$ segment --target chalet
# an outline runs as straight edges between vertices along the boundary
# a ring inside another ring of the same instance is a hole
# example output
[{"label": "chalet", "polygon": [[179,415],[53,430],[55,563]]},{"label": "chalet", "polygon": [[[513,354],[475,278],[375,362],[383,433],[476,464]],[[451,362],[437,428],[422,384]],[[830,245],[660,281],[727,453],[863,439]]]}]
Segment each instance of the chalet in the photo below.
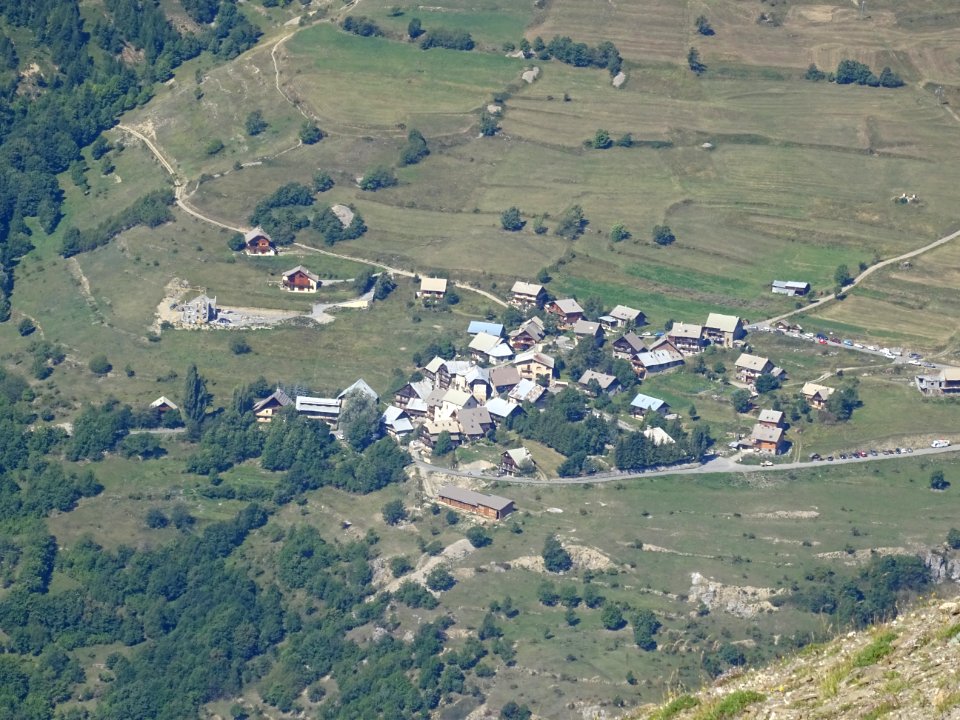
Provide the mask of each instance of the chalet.
[{"label": "chalet", "polygon": [[742,321],[739,317],[715,313],[710,313],[703,328],[705,338],[715,344],[729,348],[733,347],[735,341],[741,339],[746,335]]},{"label": "chalet", "polygon": [[547,390],[532,379],[523,379],[507,394],[509,398],[517,402],[535,404],[541,399]]},{"label": "chalet", "polygon": [[[434,417],[439,409],[443,402],[443,397],[446,395],[447,389],[440,387],[435,387],[430,393],[426,399],[425,404],[427,408],[427,417]],[[413,403],[412,401],[406,408],[410,408]],[[408,410],[408,414],[411,412]]]},{"label": "chalet", "polygon": [[450,388],[445,392],[439,405],[435,413],[435,419],[449,418],[456,415],[461,411],[466,409],[478,407],[477,399],[471,394],[461,390]]},{"label": "chalet", "polygon": [[638,393],[631,402],[631,416],[639,418],[643,418],[647,413],[652,412],[664,416],[669,415],[670,405],[665,401],[642,393]]},{"label": "chalet", "polygon": [[517,369],[520,374],[521,378],[531,379],[535,380],[539,377],[544,376],[548,378],[552,378],[555,366],[555,362],[554,358],[546,354],[533,351],[528,351],[519,355],[513,360],[513,364]]},{"label": "chalet", "polygon": [[938,373],[924,376],[917,376],[915,380],[917,388],[923,393],[929,395],[955,395],[960,394],[960,368],[947,367],[942,369]]},{"label": "chalet", "polygon": [[484,407],[468,407],[459,411],[456,418],[460,425],[461,429],[461,437],[463,441],[473,441],[481,439],[486,436],[487,433],[494,428],[494,423],[488,410]]},{"label": "chalet", "polygon": [[807,295],[810,291],[811,287],[808,282],[796,281],[789,281],[773,280],[771,290],[774,294],[779,294],[793,297]]},{"label": "chalet", "polygon": [[447,365],[447,361],[436,355],[432,360],[423,367],[423,375],[437,387],[441,387],[445,388],[449,386],[451,378],[451,374]]},{"label": "chalet", "polygon": [[735,366],[737,378],[743,382],[751,384],[762,374],[772,373],[775,367],[771,361],[767,358],[753,355],[746,353],[742,353],[736,361]]},{"label": "chalet", "polygon": [[164,396],[161,396],[151,403],[150,403],[149,407],[161,414],[163,414],[169,411],[174,411],[178,410],[178,406],[170,400]]},{"label": "chalet", "polygon": [[785,415],[782,411],[778,411],[770,409],[765,409],[760,412],[758,419],[758,424],[767,427],[783,427]]},{"label": "chalet", "polygon": [[509,304],[522,310],[527,310],[541,307],[545,301],[546,297],[546,292],[542,285],[529,283],[521,281],[516,281],[512,287]]},{"label": "chalet", "polygon": [[386,411],[381,415],[381,421],[388,435],[397,440],[414,430],[413,425],[410,418],[405,410],[391,405],[387,407]]},{"label": "chalet", "polygon": [[585,320],[581,318],[574,323],[573,328],[573,333],[578,340],[582,338],[599,338],[602,334],[602,329],[599,323]]},{"label": "chalet", "polygon": [[475,320],[470,322],[467,330],[468,334],[473,335],[484,333],[500,338],[503,334],[504,328],[503,324]]},{"label": "chalet", "polygon": [[247,255],[257,256],[270,255],[276,255],[277,251],[274,243],[271,237],[260,227],[256,227],[244,235],[244,250]]},{"label": "chalet", "polygon": [[337,395],[337,399],[341,400],[354,393],[361,393],[371,398],[376,402],[379,402],[379,395],[361,378],[356,381],[351,385]]},{"label": "chalet", "polygon": [[538,317],[533,317],[522,324],[520,327],[509,334],[509,343],[516,350],[522,351],[530,349],[542,341],[545,335],[545,329],[543,321]]},{"label": "chalet", "polygon": [[804,399],[812,408],[820,410],[824,408],[829,399],[836,390],[830,387],[811,382],[806,382],[801,389],[801,394]]},{"label": "chalet", "polygon": [[448,280],[443,278],[422,278],[419,291],[416,297],[426,300],[441,300],[446,295]]},{"label": "chalet", "polygon": [[481,406],[493,395],[493,388],[490,379],[490,369],[474,366],[467,373],[464,377],[464,388],[474,396]]},{"label": "chalet", "polygon": [[643,430],[643,436],[652,442],[656,446],[675,444],[675,439],[671,436],[661,427],[648,427]]},{"label": "chalet", "polygon": [[501,459],[499,468],[499,472],[504,475],[513,476],[529,473],[535,466],[532,456],[526,448],[522,447],[505,451],[501,455]]},{"label": "chalet", "polygon": [[626,333],[615,340],[612,344],[612,352],[614,357],[622,359],[632,360],[637,353],[646,351],[646,348],[641,338],[631,331]]},{"label": "chalet", "polygon": [[211,298],[204,294],[181,306],[181,320],[184,325],[205,325],[217,319],[219,312],[216,302],[216,297]]},{"label": "chalet", "polygon": [[468,347],[471,352],[471,356],[478,361],[485,362],[496,362],[506,360],[513,356],[513,351],[507,343],[501,340],[499,336],[492,335],[485,332],[480,332],[473,338]]},{"label": "chalet", "polygon": [[272,421],[273,417],[277,414],[285,407],[292,405],[294,402],[284,391],[278,388],[270,395],[254,404],[252,411],[259,423],[268,423]]},{"label": "chalet", "polygon": [[409,382],[394,393],[394,405],[405,410],[412,400],[425,401],[433,388],[432,383],[428,380],[422,380],[414,382]]},{"label": "chalet", "polygon": [[296,396],[295,409],[297,414],[312,420],[319,420],[325,422],[333,429],[337,428],[342,403],[340,399],[305,396]]},{"label": "chalet", "polygon": [[776,426],[772,427],[763,425],[758,423],[753,428],[750,438],[750,442],[755,452],[772,454],[776,455],[782,453],[785,445],[785,432],[783,428]]},{"label": "chalet", "polygon": [[319,277],[301,265],[298,266],[282,274],[282,287],[291,292],[300,292],[313,293],[322,285]]},{"label": "chalet", "polygon": [[511,365],[502,365],[490,369],[489,374],[489,378],[493,393],[498,395],[505,392],[511,392],[521,381],[520,373],[517,369]]},{"label": "chalet", "polygon": [[591,381],[595,381],[599,387],[599,392],[605,393],[611,396],[616,395],[622,389],[619,380],[614,376],[590,370],[586,370],[578,380],[578,384],[585,390],[589,392],[591,391],[590,385]]},{"label": "chalet", "polygon": [[431,449],[435,447],[441,433],[447,432],[454,447],[461,445],[461,430],[460,425],[454,418],[445,418],[447,419],[437,421],[427,420],[421,428],[421,438],[425,445]]},{"label": "chalet", "polygon": [[706,344],[703,326],[692,324],[679,322],[675,322],[672,327],[664,336],[684,355],[695,354],[701,352]]},{"label": "chalet", "polygon": [[438,501],[451,507],[488,518],[498,520],[503,518],[515,510],[514,501],[499,496],[483,494],[475,491],[448,485],[440,488],[437,494]]},{"label": "chalet", "polygon": [[559,329],[564,330],[568,330],[572,328],[576,322],[582,318],[584,313],[583,308],[573,299],[562,299],[553,301],[547,304],[546,309],[547,312],[557,317],[557,324]]},{"label": "chalet", "polygon": [[636,373],[641,379],[650,374],[654,374],[672,369],[684,364],[683,356],[675,349],[654,349],[638,353],[633,359],[632,363]]},{"label": "chalet", "polygon": [[629,307],[621,305],[617,305],[610,313],[598,318],[602,326],[608,330],[613,330],[628,327],[634,327],[644,325],[646,320],[644,313]]},{"label": "chalet", "polygon": [[485,408],[489,414],[494,423],[500,423],[515,415],[519,414],[523,411],[519,404],[513,400],[500,398],[493,398],[486,404]]}]

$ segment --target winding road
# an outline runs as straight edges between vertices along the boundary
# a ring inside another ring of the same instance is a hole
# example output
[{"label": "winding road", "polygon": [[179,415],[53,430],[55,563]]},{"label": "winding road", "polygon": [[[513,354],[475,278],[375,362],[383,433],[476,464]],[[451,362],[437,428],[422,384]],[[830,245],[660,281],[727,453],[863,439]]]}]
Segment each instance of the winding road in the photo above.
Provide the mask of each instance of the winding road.
[{"label": "winding road", "polygon": [[743,465],[729,458],[717,457],[703,464],[689,465],[638,472],[619,471],[579,477],[561,477],[542,479],[502,476],[439,467],[418,459],[414,459],[414,465],[424,472],[445,474],[453,476],[522,485],[569,485],[598,484],[642,478],[689,475],[704,475],[728,473],[775,473],[814,468],[826,468],[841,465],[861,464],[913,457],[944,454],[960,450],[960,445],[952,445],[945,448],[919,448],[910,453],[870,456],[865,458],[851,457],[844,459],[779,463],[766,467],[758,465]]}]

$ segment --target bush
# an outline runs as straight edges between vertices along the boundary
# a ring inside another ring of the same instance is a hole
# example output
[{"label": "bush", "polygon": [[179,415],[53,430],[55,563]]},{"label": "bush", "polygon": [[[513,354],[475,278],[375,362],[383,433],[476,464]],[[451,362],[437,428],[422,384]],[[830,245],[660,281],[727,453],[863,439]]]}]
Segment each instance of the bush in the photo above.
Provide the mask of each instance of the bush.
[{"label": "bush", "polygon": [[492,539],[485,529],[481,526],[476,525],[469,528],[465,534],[466,537],[474,548],[481,548],[491,544]]},{"label": "bush", "polygon": [[619,242],[627,240],[631,237],[631,233],[626,228],[623,224],[617,223],[611,229],[609,237],[612,242]]},{"label": "bush", "polygon": [[944,474],[942,470],[936,470],[931,475],[929,485],[932,490],[945,490],[950,487],[950,482],[945,479]]},{"label": "bush", "polygon": [[423,35],[425,31],[423,30],[421,20],[414,17],[409,21],[407,31],[409,37],[414,40]]},{"label": "bush", "polygon": [[102,376],[107,374],[112,370],[112,366],[105,355],[97,355],[90,360],[88,366],[91,372],[97,375]]},{"label": "bush", "polygon": [[205,152],[208,156],[212,156],[218,154],[223,150],[225,146],[221,139],[215,138],[208,142],[205,148]]},{"label": "bush", "polygon": [[552,535],[546,538],[542,554],[545,567],[549,572],[559,573],[567,571],[571,569],[573,564],[571,556],[562,546],[556,536]]},{"label": "bush", "polygon": [[699,34],[706,36],[713,36],[715,33],[705,15],[701,15],[696,18],[695,24]]},{"label": "bush", "polygon": [[613,631],[619,630],[625,626],[626,622],[623,616],[621,609],[615,603],[607,603],[604,607],[601,616],[601,623],[605,629]]},{"label": "bush", "polygon": [[324,138],[324,134],[317,124],[306,120],[301,126],[299,134],[299,138],[304,144],[309,145],[315,144]]},{"label": "bush", "polygon": [[341,27],[346,31],[359,36],[365,37],[382,36],[383,32],[375,22],[365,16],[348,16],[342,23]]},{"label": "bush", "polygon": [[229,249],[236,252],[244,250],[245,246],[243,235],[240,233],[234,233],[228,240],[228,245]]},{"label": "bush", "polygon": [[400,165],[410,165],[415,164],[431,153],[423,136],[417,129],[411,129],[408,134],[408,139],[406,144],[401,153],[400,160]]},{"label": "bush", "polygon": [[389,561],[389,565],[391,573],[396,579],[408,573],[413,570],[413,566],[409,559],[405,556],[396,556]]},{"label": "bush", "polygon": [[951,528],[948,532],[946,537],[946,541],[950,548],[955,549],[960,549],[960,529],[955,528]]},{"label": "bush", "polygon": [[261,110],[254,110],[249,113],[245,121],[245,129],[248,135],[253,136],[258,135],[268,128],[268,124],[263,117]]},{"label": "bush", "polygon": [[166,527],[169,523],[167,516],[158,508],[154,507],[149,509],[146,514],[145,521],[148,528],[153,529],[160,529]]},{"label": "bush", "polygon": [[384,522],[390,525],[395,525],[407,519],[407,513],[400,499],[390,501],[383,506],[381,512]]},{"label": "bush", "polygon": [[652,238],[655,243],[661,246],[671,245],[677,239],[668,225],[658,225],[653,228],[652,234]]},{"label": "bush", "polygon": [[36,330],[36,326],[33,321],[29,318],[23,318],[18,325],[18,332],[21,336],[25,337],[31,334]]},{"label": "bush", "polygon": [[495,117],[485,111],[483,111],[480,118],[479,129],[481,135],[488,137],[495,135],[500,128]]},{"label": "bush", "polygon": [[699,76],[704,73],[707,69],[706,65],[702,63],[698,50],[694,47],[691,47],[688,53],[687,59],[690,70]]},{"label": "bush", "polygon": [[582,234],[588,222],[584,215],[581,205],[573,205],[566,210],[561,217],[555,230],[554,234],[569,240],[574,240]]},{"label": "bush", "polygon": [[814,64],[810,64],[804,76],[806,80],[813,81],[823,81],[826,77],[826,73],[818,69],[818,67]]},{"label": "bush", "polygon": [[613,141],[608,131],[603,129],[598,129],[595,134],[594,138],[590,142],[591,147],[595,149],[608,149],[613,145]]},{"label": "bush", "polygon": [[359,184],[361,190],[374,192],[380,189],[397,185],[398,181],[392,170],[383,166],[379,166],[371,169],[364,175]]},{"label": "bush", "polygon": [[231,338],[229,345],[231,352],[235,355],[241,355],[251,353],[251,347],[243,337],[235,336]]},{"label": "bush", "polygon": [[433,569],[426,577],[426,584],[429,589],[438,592],[448,591],[454,587],[456,581],[452,574],[444,567],[440,566]]},{"label": "bush", "polygon": [[521,230],[525,224],[521,216],[520,210],[515,206],[509,208],[501,213],[500,220],[502,228],[507,231],[514,232]]},{"label": "bush", "polygon": [[334,187],[334,181],[330,175],[327,172],[319,171],[313,175],[313,187],[316,192],[320,193],[325,192]]}]

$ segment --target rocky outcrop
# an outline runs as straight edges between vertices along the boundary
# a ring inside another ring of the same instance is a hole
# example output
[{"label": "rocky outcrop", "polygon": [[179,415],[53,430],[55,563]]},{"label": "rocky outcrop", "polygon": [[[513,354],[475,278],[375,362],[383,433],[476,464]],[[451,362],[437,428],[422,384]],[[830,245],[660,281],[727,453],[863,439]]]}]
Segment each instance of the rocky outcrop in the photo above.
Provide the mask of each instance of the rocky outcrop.
[{"label": "rocky outcrop", "polygon": [[946,547],[930,548],[923,556],[924,563],[930,572],[932,581],[938,584],[946,582],[960,583],[960,560],[956,552]]}]

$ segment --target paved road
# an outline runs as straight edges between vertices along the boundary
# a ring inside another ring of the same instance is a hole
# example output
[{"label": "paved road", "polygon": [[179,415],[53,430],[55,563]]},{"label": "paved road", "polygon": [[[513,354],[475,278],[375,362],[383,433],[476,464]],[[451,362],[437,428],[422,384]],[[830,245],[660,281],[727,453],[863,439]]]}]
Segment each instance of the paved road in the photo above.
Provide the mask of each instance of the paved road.
[{"label": "paved road", "polygon": [[895,459],[943,454],[960,451],[960,444],[944,448],[916,448],[912,453],[870,456],[863,458],[849,457],[843,460],[838,458],[833,461],[802,461],[776,464],[770,467],[763,467],[759,465],[744,465],[724,457],[718,457],[706,463],[641,472],[612,472],[583,477],[537,479],[516,477],[499,476],[472,471],[454,470],[439,467],[418,459],[413,460],[416,467],[426,472],[433,472],[462,477],[524,485],[565,485],[598,484],[642,478],[685,475],[705,475],[725,473],[776,473],[795,470],[877,462]]}]

